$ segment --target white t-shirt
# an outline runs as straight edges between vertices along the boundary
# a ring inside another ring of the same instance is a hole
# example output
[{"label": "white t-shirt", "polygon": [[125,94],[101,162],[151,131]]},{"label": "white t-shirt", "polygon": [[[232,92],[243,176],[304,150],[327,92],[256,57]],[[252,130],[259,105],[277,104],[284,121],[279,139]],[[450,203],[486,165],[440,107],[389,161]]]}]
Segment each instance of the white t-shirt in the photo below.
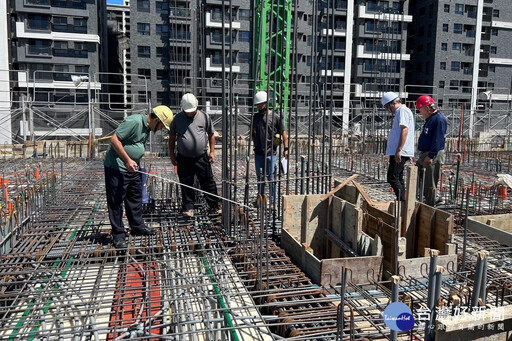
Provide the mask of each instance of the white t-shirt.
[{"label": "white t-shirt", "polygon": [[405,126],[408,128],[408,132],[406,140],[402,150],[402,156],[410,157],[414,157],[414,135],[415,123],[414,116],[410,109],[402,104],[396,111],[392,126],[388,138],[386,151],[386,155],[395,155],[398,145],[401,133],[401,126]]}]

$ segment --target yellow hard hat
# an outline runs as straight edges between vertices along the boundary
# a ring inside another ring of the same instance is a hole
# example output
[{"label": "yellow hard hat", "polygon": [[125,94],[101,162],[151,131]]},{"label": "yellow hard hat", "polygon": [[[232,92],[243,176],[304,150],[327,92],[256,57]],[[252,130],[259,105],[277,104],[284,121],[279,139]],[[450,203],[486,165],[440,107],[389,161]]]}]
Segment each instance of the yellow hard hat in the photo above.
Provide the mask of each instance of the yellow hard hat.
[{"label": "yellow hard hat", "polygon": [[169,130],[171,122],[172,122],[173,118],[173,113],[171,109],[166,106],[162,105],[154,108],[153,109],[154,114],[157,116],[164,125],[167,130]]}]

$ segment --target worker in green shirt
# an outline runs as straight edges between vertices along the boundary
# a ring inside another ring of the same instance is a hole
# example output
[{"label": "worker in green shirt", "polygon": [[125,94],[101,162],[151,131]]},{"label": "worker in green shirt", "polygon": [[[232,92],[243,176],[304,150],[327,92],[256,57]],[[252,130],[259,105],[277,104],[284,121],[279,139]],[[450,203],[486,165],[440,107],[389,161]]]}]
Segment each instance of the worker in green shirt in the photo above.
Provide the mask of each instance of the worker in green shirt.
[{"label": "worker in green shirt", "polygon": [[142,174],[136,171],[140,168],[140,161],[145,152],[145,144],[150,135],[151,131],[155,132],[160,130],[164,127],[168,130],[173,118],[172,110],[165,106],[156,106],[150,114],[142,113],[129,116],[118,126],[110,141],[111,145],[107,151],[104,159],[105,179],[109,219],[112,229],[113,244],[118,249],[127,248],[126,233],[123,222],[123,202],[126,212],[126,216],[130,226],[131,234],[136,235],[155,235],[156,229],[146,227],[142,217]]}]

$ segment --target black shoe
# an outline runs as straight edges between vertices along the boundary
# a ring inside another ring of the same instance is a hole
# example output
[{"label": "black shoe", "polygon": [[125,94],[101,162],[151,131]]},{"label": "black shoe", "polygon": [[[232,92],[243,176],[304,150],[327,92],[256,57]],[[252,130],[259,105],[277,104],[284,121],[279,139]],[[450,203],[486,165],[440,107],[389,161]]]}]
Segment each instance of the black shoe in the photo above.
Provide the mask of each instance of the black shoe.
[{"label": "black shoe", "polygon": [[121,235],[114,235],[113,238],[113,243],[115,248],[119,250],[120,249],[126,249],[128,245],[127,246],[126,237],[124,234],[119,234]]},{"label": "black shoe", "polygon": [[155,235],[156,233],[156,229],[154,228],[142,227],[144,228],[136,229],[132,229],[131,232],[132,235],[140,236]]}]

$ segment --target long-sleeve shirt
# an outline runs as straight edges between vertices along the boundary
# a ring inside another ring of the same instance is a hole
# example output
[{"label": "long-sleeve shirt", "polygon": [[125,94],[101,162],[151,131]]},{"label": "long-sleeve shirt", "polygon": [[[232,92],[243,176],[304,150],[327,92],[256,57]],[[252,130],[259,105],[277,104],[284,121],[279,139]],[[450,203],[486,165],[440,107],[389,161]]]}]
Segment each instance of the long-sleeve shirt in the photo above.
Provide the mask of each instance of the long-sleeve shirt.
[{"label": "long-sleeve shirt", "polygon": [[445,137],[447,129],[447,123],[446,119],[443,114],[439,110],[433,114],[426,120],[418,141],[418,150],[421,152],[428,152],[428,158],[434,159],[439,151],[444,149],[445,145]]}]

